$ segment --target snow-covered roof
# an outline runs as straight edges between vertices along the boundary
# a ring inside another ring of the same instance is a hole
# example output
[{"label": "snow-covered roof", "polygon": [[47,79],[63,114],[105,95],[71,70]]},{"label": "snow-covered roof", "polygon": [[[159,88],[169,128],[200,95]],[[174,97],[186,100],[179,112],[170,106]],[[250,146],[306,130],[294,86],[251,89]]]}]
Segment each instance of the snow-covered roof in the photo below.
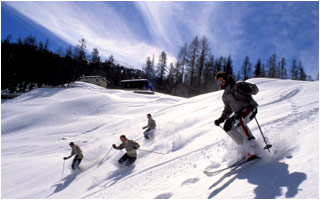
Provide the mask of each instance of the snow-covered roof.
[{"label": "snow-covered roof", "polygon": [[129,79],[127,80],[122,80],[119,82],[131,82],[144,81],[150,81],[147,79]]},{"label": "snow-covered roof", "polygon": [[110,82],[104,78],[100,76],[82,76],[77,79],[78,81],[84,78],[93,78],[91,79],[95,78],[99,78],[102,79],[108,83]]}]

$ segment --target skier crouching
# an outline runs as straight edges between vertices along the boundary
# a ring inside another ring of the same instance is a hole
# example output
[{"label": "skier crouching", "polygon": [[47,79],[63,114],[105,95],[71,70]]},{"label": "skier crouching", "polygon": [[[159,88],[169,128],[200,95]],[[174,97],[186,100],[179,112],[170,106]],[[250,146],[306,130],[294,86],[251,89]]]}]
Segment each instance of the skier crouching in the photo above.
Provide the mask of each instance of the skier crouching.
[{"label": "skier crouching", "polygon": [[225,72],[219,71],[216,76],[216,79],[221,89],[225,90],[222,96],[222,98],[224,105],[224,109],[220,118],[213,122],[218,126],[226,120],[223,128],[236,144],[241,145],[248,145],[248,150],[247,154],[248,158],[256,157],[256,143],[255,138],[247,125],[255,116],[257,113],[257,107],[258,105],[252,96],[258,93],[259,89],[255,84],[244,82],[235,82],[232,75],[229,75]]},{"label": "skier crouching", "polygon": [[70,156],[62,158],[65,160],[70,158],[75,155],[75,156],[72,163],[72,169],[75,169],[75,167],[79,168],[79,164],[80,164],[84,156],[83,157],[82,151],[78,145],[76,145],[72,142],[69,143],[69,144],[72,149],[71,154]]},{"label": "skier crouching", "polygon": [[121,142],[122,142],[118,147],[114,144],[111,146],[115,149],[120,150],[125,149],[127,152],[118,160],[119,164],[123,164],[127,166],[133,164],[135,161],[137,156],[137,152],[136,151],[140,146],[138,143],[132,140],[127,139],[125,135],[121,135],[120,138]]}]

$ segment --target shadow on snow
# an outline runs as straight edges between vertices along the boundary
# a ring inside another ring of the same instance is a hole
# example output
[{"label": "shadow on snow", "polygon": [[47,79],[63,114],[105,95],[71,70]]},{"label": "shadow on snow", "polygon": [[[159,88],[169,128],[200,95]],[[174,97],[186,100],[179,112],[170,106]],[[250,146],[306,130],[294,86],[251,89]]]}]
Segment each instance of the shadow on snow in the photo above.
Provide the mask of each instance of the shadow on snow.
[{"label": "shadow on snow", "polygon": [[122,179],[127,176],[131,174],[135,167],[135,165],[133,164],[129,166],[118,166],[119,168],[111,173],[109,176],[99,182],[94,184],[87,189],[90,190],[95,188],[101,183],[106,181],[102,187],[102,189],[101,189],[83,197],[81,198],[88,198],[93,195],[105,189],[110,187],[115,184]]},{"label": "shadow on snow", "polygon": [[[285,163],[279,161],[272,161],[269,163],[250,163],[242,169],[234,170],[227,173],[212,185],[211,185],[209,189],[215,188],[226,179],[234,174],[235,176],[233,177],[218,188],[214,189],[208,198],[214,198],[218,194],[225,189],[230,185],[237,179],[247,179],[247,182],[257,186],[254,190],[255,196],[254,198],[261,199],[273,199],[282,195],[282,186],[287,188],[285,195],[286,198],[292,198],[297,194],[299,190],[298,188],[301,183],[306,180],[307,177],[305,173],[300,172],[296,172],[290,173],[288,169],[289,165]],[[258,165],[258,167],[250,166],[248,165]]]},{"label": "shadow on snow", "polygon": [[76,178],[79,173],[80,172],[72,172],[72,173],[61,180],[64,182],[56,184],[51,187],[55,187],[54,186],[56,187],[52,194],[47,197],[48,198],[53,195],[59,192],[60,192],[68,187]]}]

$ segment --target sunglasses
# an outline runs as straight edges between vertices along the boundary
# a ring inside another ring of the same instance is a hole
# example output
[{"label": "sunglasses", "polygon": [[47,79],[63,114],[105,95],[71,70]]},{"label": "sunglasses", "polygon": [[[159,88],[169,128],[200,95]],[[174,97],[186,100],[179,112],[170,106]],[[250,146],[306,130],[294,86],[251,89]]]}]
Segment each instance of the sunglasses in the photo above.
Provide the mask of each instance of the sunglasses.
[{"label": "sunglasses", "polygon": [[225,80],[222,80],[217,83],[220,85],[221,85],[225,83]]}]

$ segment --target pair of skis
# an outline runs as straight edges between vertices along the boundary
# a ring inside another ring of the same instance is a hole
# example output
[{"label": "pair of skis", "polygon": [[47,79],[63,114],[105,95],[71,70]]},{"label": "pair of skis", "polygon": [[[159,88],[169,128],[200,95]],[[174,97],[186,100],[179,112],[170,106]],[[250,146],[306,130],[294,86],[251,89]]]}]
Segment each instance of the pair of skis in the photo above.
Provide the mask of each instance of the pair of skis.
[{"label": "pair of skis", "polygon": [[252,161],[261,159],[261,157],[255,156],[249,158],[248,159],[244,158],[243,158],[236,162],[232,164],[231,165],[221,169],[213,171],[204,171],[203,173],[207,175],[208,176],[214,176],[224,171],[229,169],[234,170],[238,168],[240,166],[244,164]]},{"label": "pair of skis", "polygon": [[[205,174],[208,176],[214,176],[218,174],[223,171],[230,169],[232,169],[232,170],[236,169],[240,166],[244,164],[252,161],[261,159],[261,157],[256,156],[245,159],[247,158],[243,158],[227,167],[214,171],[204,171],[204,175]],[[264,141],[266,145],[266,146],[262,149],[267,150],[270,152],[270,148],[273,146],[269,143],[268,143],[267,139],[264,135],[262,131],[259,123],[258,122],[257,118],[255,117],[256,122],[260,131]],[[219,126],[220,128],[224,130],[223,127]]]},{"label": "pair of skis", "polygon": [[[256,122],[261,134],[264,141],[266,145],[264,148],[264,150],[268,150],[270,154],[270,148],[273,146],[269,143],[268,143],[267,139],[264,135],[262,131],[259,123],[256,117],[254,117]],[[219,125],[220,128],[224,131],[225,131],[223,127]]]}]

